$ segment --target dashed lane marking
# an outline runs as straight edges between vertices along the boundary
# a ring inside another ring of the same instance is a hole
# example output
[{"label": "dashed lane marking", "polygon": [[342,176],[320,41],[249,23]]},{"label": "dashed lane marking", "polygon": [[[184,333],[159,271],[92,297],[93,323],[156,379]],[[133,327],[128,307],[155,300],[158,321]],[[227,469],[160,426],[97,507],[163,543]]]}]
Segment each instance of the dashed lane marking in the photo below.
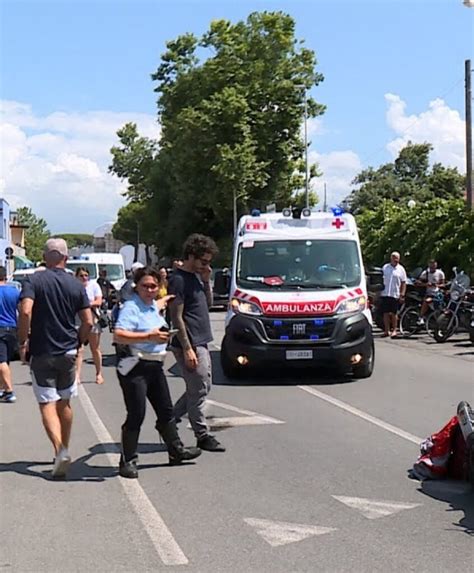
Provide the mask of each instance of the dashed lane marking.
[{"label": "dashed lane marking", "polygon": [[[126,495],[139,519],[142,523],[154,547],[162,561],[166,565],[187,565],[189,562],[160,515],[137,480],[129,480],[120,477],[119,479],[124,489]],[[112,444],[114,440],[103,423],[84,387],[80,385],[79,392],[79,400],[99,441],[103,444]],[[113,453],[106,453],[107,458],[112,466],[117,467],[119,460],[120,450],[115,445]]]},{"label": "dashed lane marking", "polygon": [[404,439],[418,445],[424,440],[424,439],[403,430],[352,406],[327,394],[319,391],[309,386],[297,386],[302,390],[315,396],[337,407],[350,413],[375,425]]}]

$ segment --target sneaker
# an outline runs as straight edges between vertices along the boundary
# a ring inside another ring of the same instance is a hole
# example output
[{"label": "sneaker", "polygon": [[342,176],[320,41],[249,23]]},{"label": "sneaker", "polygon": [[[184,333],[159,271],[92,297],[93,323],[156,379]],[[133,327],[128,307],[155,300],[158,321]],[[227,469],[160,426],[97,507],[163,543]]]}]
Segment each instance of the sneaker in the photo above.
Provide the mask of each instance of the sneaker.
[{"label": "sneaker", "polygon": [[2,391],[0,395],[0,401],[6,403],[15,403],[17,399],[15,394],[12,392]]},{"label": "sneaker", "polygon": [[417,326],[422,326],[426,323],[425,322],[424,318],[420,317],[417,321]]},{"label": "sneaker", "polygon": [[132,460],[127,462],[121,459],[119,467],[119,476],[130,479],[134,479],[138,478],[138,472],[136,464],[136,460]]},{"label": "sneaker", "polygon": [[69,454],[67,449],[62,448],[58,453],[55,459],[52,472],[52,476],[56,478],[57,477],[65,477],[68,469],[71,463],[71,458]]},{"label": "sneaker", "polygon": [[197,447],[203,450],[213,452],[225,452],[226,448],[213,436],[208,434],[204,436],[197,439]]}]

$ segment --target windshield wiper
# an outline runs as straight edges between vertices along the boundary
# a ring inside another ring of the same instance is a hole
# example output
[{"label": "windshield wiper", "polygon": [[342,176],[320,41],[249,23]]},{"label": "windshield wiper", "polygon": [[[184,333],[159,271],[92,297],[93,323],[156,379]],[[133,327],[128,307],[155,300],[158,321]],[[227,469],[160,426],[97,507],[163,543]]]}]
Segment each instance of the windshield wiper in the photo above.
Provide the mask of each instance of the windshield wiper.
[{"label": "windshield wiper", "polygon": [[347,284],[337,283],[303,283],[299,285],[297,285],[301,288],[310,289],[314,288],[315,289],[326,289],[347,288]]},{"label": "windshield wiper", "polygon": [[276,288],[280,288],[284,285],[282,284],[278,284],[276,283],[274,284],[263,281],[265,280],[260,280],[248,278],[240,278],[240,281],[243,281],[248,283],[252,283],[258,285],[262,287],[268,287],[273,289]]}]

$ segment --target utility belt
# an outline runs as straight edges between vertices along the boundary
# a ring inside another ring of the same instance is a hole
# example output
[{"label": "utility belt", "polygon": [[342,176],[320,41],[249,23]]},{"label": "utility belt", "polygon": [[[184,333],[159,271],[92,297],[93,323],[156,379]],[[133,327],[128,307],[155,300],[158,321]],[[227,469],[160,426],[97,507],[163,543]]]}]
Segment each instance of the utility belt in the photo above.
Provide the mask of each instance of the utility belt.
[{"label": "utility belt", "polygon": [[151,353],[138,350],[127,345],[117,345],[117,354],[118,358],[117,369],[120,374],[126,376],[141,362],[145,364],[155,363],[162,366],[167,354],[166,352],[156,353]]},{"label": "utility belt", "polygon": [[153,353],[147,352],[133,348],[130,348],[131,356],[137,357],[140,361],[153,362],[164,362],[166,357],[167,353],[166,351],[158,353]]}]

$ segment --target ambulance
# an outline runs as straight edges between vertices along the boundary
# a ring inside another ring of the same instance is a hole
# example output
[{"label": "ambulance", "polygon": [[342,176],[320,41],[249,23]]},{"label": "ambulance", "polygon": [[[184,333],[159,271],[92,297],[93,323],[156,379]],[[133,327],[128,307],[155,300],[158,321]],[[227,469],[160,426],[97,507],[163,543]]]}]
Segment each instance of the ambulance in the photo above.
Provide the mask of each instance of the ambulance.
[{"label": "ambulance", "polygon": [[241,218],[237,228],[234,246],[229,308],[226,317],[226,327],[221,349],[221,362],[224,373],[230,379],[239,377],[254,369],[263,369],[269,366],[316,367],[321,364],[330,365],[338,374],[349,373],[356,378],[369,378],[374,369],[374,348],[371,313],[368,307],[366,280],[357,227],[354,217],[337,207],[328,212],[313,212],[309,209],[285,209],[280,213],[260,214],[259,210]]}]

